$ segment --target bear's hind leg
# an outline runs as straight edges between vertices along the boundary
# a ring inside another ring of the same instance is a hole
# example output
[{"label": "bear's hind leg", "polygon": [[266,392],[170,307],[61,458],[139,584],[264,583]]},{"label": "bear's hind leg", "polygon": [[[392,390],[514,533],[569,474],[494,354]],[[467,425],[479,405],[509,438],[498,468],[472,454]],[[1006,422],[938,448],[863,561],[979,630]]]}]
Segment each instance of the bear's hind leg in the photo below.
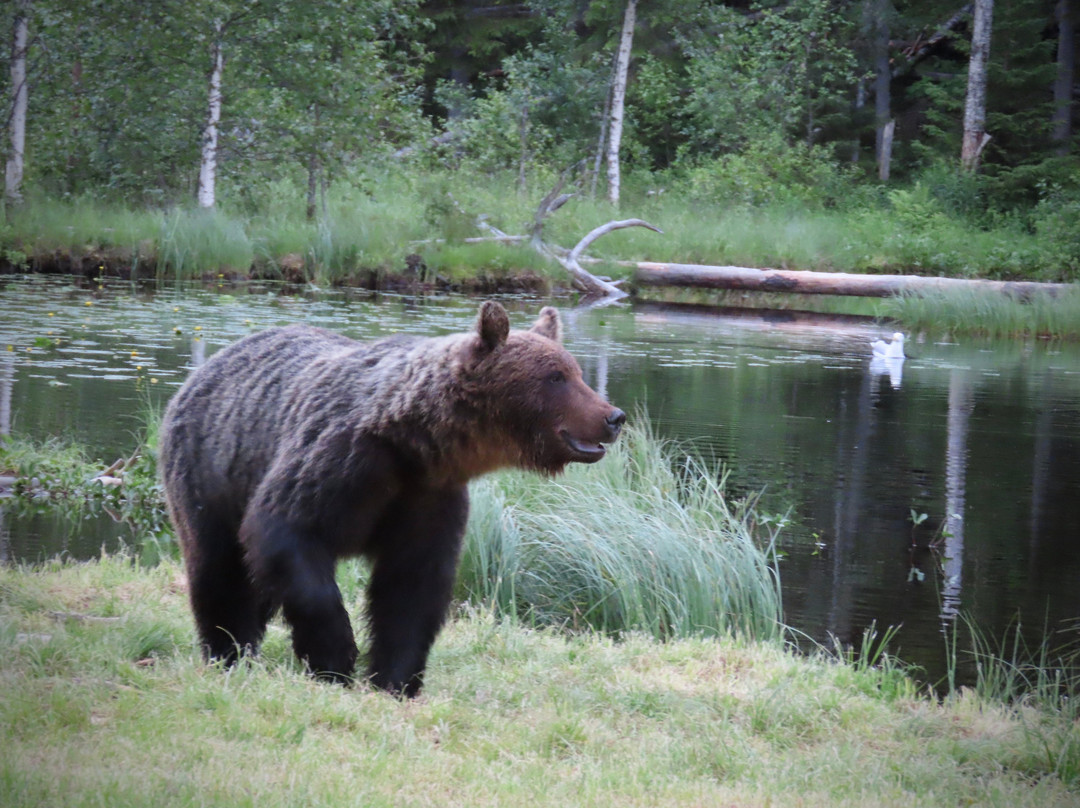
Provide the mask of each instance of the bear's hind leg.
[{"label": "bear's hind leg", "polygon": [[467,491],[463,488],[406,498],[383,519],[378,535],[367,599],[371,639],[368,669],[369,681],[376,687],[411,698],[421,690],[429,651],[445,619],[452,596],[461,539],[464,532],[468,509]]},{"label": "bear's hind leg", "polygon": [[273,604],[257,592],[252,582],[235,532],[221,525],[212,526],[203,524],[196,538],[183,541],[189,588],[189,595],[205,657],[212,661],[221,660],[230,666],[240,655],[256,653],[264,635],[266,625],[274,609]]}]

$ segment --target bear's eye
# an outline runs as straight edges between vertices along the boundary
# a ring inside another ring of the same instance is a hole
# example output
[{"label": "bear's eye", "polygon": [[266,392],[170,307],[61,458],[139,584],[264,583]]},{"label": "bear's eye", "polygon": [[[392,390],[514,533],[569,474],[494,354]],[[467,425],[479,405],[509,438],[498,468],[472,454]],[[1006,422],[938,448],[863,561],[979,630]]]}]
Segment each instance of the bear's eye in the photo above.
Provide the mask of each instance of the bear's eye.
[{"label": "bear's eye", "polygon": [[564,383],[566,380],[564,373],[561,371],[554,371],[548,375],[546,380],[548,383],[555,384]]}]

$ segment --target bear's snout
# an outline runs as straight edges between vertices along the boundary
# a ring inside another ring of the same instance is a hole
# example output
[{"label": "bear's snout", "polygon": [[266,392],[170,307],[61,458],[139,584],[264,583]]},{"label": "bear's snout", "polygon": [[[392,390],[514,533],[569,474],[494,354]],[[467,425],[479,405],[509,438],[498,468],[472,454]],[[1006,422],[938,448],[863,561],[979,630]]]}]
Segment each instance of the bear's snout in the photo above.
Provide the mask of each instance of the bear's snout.
[{"label": "bear's snout", "polygon": [[611,442],[617,439],[626,421],[626,414],[621,409],[616,408],[607,416],[606,421],[609,436],[607,442]]}]

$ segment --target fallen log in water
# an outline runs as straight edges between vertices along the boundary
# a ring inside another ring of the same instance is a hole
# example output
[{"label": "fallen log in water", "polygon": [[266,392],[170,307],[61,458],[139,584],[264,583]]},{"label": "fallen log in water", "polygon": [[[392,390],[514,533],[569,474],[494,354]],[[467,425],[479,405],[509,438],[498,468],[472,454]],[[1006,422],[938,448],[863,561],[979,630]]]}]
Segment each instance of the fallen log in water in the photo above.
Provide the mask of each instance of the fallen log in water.
[{"label": "fallen log in water", "polygon": [[1040,291],[1053,296],[1065,289],[1076,288],[1076,284],[980,280],[908,275],[877,275],[830,272],[759,269],[743,267],[646,262],[624,262],[635,268],[634,281],[639,285],[745,290],[752,291],[879,297],[887,297],[909,292],[962,289],[982,289],[999,291],[1018,299],[1025,299]]}]

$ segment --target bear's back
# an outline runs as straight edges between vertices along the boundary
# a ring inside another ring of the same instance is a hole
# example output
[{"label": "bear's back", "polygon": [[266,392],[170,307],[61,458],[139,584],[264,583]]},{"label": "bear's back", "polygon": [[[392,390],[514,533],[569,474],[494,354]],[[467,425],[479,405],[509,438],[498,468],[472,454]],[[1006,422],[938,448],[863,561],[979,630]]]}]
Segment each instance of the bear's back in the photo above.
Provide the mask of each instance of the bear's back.
[{"label": "bear's back", "polygon": [[206,500],[218,498],[239,504],[246,500],[271,463],[289,423],[287,403],[314,364],[327,357],[364,348],[364,344],[326,330],[304,326],[286,326],[257,333],[219,351],[193,372],[168,406],[163,420],[160,443],[162,472],[169,488],[183,488],[194,498]]}]

